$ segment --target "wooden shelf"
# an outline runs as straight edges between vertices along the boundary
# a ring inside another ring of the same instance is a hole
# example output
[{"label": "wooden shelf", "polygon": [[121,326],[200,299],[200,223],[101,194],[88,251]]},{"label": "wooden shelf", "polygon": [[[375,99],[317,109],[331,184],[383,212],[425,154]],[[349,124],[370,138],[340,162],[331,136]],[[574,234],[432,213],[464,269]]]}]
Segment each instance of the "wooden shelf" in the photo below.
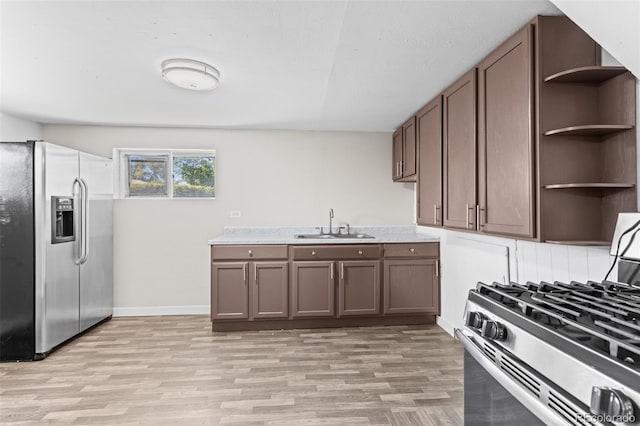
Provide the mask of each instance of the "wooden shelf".
[{"label": "wooden shelf", "polygon": [[563,245],[589,246],[610,246],[611,242],[609,241],[598,241],[596,240],[592,241],[570,240],[545,240],[544,243]]},{"label": "wooden shelf", "polygon": [[614,125],[601,124],[597,125],[586,125],[572,126],[556,129],[549,130],[544,133],[545,136],[561,135],[570,136],[600,136],[623,131],[633,129],[634,125]]},{"label": "wooden shelf", "polygon": [[545,185],[544,188],[547,189],[611,189],[621,189],[632,188],[636,185],[632,184],[622,183],[599,183],[575,183],[555,184]]},{"label": "wooden shelf", "polygon": [[579,83],[598,84],[624,73],[628,71],[626,68],[619,66],[588,66],[586,67],[574,68],[557,73],[547,77],[543,80],[546,82],[563,83]]}]

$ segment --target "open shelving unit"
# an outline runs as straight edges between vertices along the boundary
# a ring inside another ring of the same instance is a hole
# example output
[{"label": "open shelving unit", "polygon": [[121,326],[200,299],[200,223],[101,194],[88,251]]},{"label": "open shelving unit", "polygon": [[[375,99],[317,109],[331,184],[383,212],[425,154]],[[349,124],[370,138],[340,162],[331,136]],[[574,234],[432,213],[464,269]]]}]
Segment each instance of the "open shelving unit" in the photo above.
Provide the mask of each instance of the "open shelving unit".
[{"label": "open shelving unit", "polygon": [[626,68],[619,66],[599,66],[589,66],[574,68],[562,71],[549,76],[544,79],[544,82],[563,83],[599,84],[605,81],[627,72]]},{"label": "open shelving unit", "polygon": [[635,79],[623,66],[598,66],[599,50],[588,60],[595,63],[561,68],[562,64],[555,63],[563,60],[559,55],[548,60],[547,67],[554,71],[540,77],[539,97],[541,114],[539,122],[539,137],[540,159],[539,171],[541,220],[543,224],[540,239],[546,243],[588,246],[610,245],[618,213],[637,210],[636,165]]},{"label": "open shelving unit", "polygon": [[622,131],[632,129],[633,125],[607,124],[597,124],[593,125],[584,125],[572,126],[556,129],[549,130],[544,133],[545,136],[551,136],[556,135],[563,136],[601,136],[619,132]]}]

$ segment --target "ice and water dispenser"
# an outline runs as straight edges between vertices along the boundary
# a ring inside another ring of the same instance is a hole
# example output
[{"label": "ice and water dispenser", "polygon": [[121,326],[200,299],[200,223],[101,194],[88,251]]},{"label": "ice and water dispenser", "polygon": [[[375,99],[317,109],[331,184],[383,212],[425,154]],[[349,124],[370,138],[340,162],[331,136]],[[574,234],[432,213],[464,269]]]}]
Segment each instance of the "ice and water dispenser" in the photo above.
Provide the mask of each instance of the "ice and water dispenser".
[{"label": "ice and water dispenser", "polygon": [[71,197],[51,196],[52,206],[52,244],[74,241],[75,240],[74,211],[74,199]]}]

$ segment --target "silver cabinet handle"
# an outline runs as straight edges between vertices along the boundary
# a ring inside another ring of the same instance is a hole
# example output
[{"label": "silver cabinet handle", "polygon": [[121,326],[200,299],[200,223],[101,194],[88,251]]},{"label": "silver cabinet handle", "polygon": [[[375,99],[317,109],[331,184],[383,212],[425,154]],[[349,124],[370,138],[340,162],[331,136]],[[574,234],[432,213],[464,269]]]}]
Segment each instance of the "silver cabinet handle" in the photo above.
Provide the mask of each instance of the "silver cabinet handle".
[{"label": "silver cabinet handle", "polygon": [[246,268],[247,270],[247,264],[244,264],[242,270],[243,268],[243,280],[246,286],[247,282],[247,276],[246,278],[247,273]]},{"label": "silver cabinet handle", "polygon": [[314,256],[317,254],[315,250],[311,252],[311,255]]},{"label": "silver cabinet handle", "polygon": [[414,248],[410,248],[409,250],[412,254],[413,252],[414,254],[415,250]]},{"label": "silver cabinet handle", "polygon": [[249,250],[248,251],[249,256],[253,256],[251,255],[253,254],[251,249]]},{"label": "silver cabinet handle", "polygon": [[341,263],[341,280],[344,280],[344,263]]},{"label": "silver cabinet handle", "polygon": [[475,207],[471,206],[468,204],[466,204],[466,218],[467,228],[469,229],[473,229],[474,227],[474,225],[470,222],[469,215],[469,211],[475,210]]},{"label": "silver cabinet handle", "polygon": [[434,224],[436,225],[438,224],[437,209],[438,211],[437,204],[434,204]]},{"label": "silver cabinet handle", "polygon": [[254,263],[254,282],[258,283],[257,282],[257,263]]},{"label": "silver cabinet handle", "polygon": [[334,265],[335,264],[331,263],[330,269],[331,273],[330,271],[330,277],[332,281],[334,278]]},{"label": "silver cabinet handle", "polygon": [[484,226],[484,222],[482,218],[484,212],[485,218],[486,216],[486,209],[482,207],[479,205],[477,205],[477,220],[478,228],[483,228]]},{"label": "silver cabinet handle", "polygon": [[436,260],[435,263],[435,276],[438,277],[439,277],[439,260]]},{"label": "silver cabinet handle", "polygon": [[361,255],[363,255],[363,251],[362,250],[358,250],[358,254]]},{"label": "silver cabinet handle", "polygon": [[466,207],[466,228],[470,228],[469,216],[468,211],[469,213],[469,205],[467,202]]}]

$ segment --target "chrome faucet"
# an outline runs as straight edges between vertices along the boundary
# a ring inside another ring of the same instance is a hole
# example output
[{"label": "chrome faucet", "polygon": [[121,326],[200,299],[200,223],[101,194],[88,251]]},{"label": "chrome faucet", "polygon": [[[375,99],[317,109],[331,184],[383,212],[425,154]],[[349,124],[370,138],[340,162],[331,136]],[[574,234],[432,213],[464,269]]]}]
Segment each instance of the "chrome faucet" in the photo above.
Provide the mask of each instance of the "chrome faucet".
[{"label": "chrome faucet", "polygon": [[332,220],[334,217],[334,212],[332,208],[330,208],[329,213],[329,234],[332,234]]}]

